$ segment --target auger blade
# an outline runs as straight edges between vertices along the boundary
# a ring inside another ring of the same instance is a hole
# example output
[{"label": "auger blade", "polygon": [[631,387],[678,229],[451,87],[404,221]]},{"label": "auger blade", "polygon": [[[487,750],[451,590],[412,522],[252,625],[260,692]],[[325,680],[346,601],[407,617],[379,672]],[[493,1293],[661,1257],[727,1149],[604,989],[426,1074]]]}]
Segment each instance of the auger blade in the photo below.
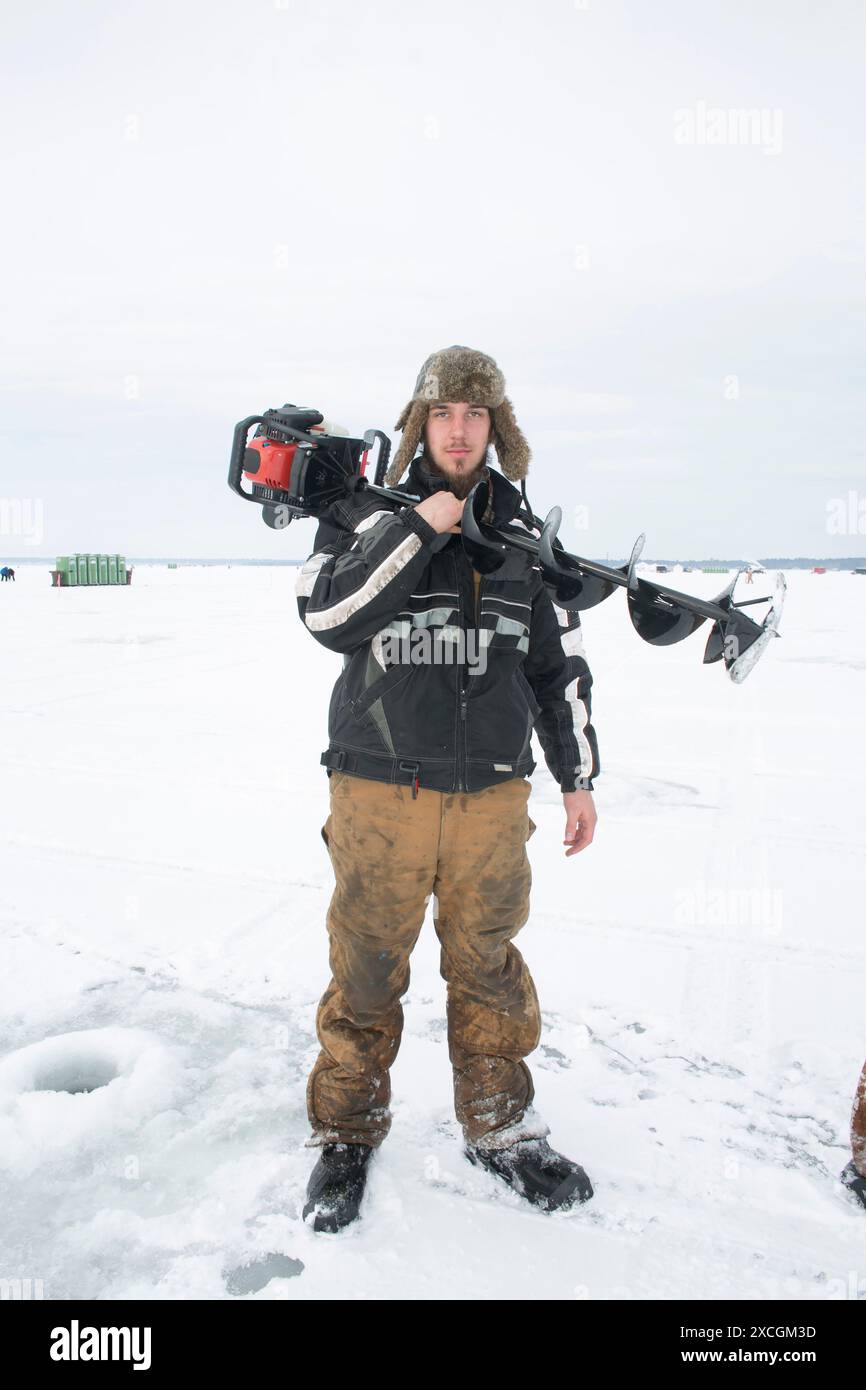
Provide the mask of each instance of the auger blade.
[{"label": "auger blade", "polygon": [[644,533],[641,534],[634,543],[630,557],[625,568],[628,586],[633,589],[637,587],[639,581],[636,571],[637,562],[643,550],[646,538]]},{"label": "auger blade", "polygon": [[579,567],[571,556],[560,547],[554,550],[554,545],[562,517],[560,506],[555,506],[548,514],[543,525],[538,550],[543,580],[554,602],[560,607],[568,611],[582,611],[595,606],[609,596],[617,586],[617,582],[594,575]]},{"label": "auger blade", "polygon": [[703,664],[709,664],[719,661],[724,654],[724,633],[720,621],[715,621],[712,626],[704,653]]},{"label": "auger blade", "polygon": [[628,586],[627,597],[630,616],[635,629],[644,640],[653,645],[663,646],[675,644],[692,634],[705,620],[705,615],[686,608],[659,592],[656,586],[642,578]]},{"label": "auger blade", "polygon": [[502,568],[511,550],[506,543],[488,534],[482,528],[481,520],[487,507],[489,496],[488,486],[483,482],[475,485],[465,501],[460,523],[463,548],[474,569],[483,574],[491,574]]},{"label": "auger blade", "polygon": [[[771,607],[759,629],[757,635],[748,639],[745,646],[739,631],[731,632],[730,654],[725,653],[725,664],[731,679],[736,683],[741,683],[753,668],[772,639],[781,636],[777,630],[781,617],[787,586],[783,572],[778,572]],[[738,613],[737,617],[741,620],[746,616]],[[758,625],[748,620],[753,628]]]},{"label": "auger blade", "polygon": [[[703,664],[715,663],[723,657],[725,650],[725,629],[719,619],[713,623],[703,657]],[[728,585],[713,601],[717,606],[724,609],[727,614],[730,610],[733,592],[741,571],[738,571]],[[755,637],[759,632],[758,624],[753,624],[756,629]]]},{"label": "auger blade", "polygon": [[740,683],[752,669],[773,636],[778,636],[777,628],[781,615],[786,589],[785,574],[778,573],[770,610],[760,624],[741,611],[743,607],[765,602],[767,598],[746,600],[740,605],[733,600],[733,592],[740,573],[714,602],[726,612],[726,617],[717,619],[713,624],[703,658],[704,664],[716,662],[724,658],[726,669],[735,682]]}]

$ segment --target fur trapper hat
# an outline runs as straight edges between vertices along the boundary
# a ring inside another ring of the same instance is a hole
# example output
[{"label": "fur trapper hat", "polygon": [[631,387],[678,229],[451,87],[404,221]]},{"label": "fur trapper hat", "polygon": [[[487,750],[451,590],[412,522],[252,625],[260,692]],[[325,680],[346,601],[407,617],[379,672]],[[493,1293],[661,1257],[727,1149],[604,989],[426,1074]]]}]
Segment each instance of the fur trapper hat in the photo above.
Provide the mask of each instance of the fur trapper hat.
[{"label": "fur trapper hat", "polygon": [[492,439],[502,473],[515,483],[527,475],[531,453],[528,444],[517,424],[510,400],[506,397],[504,376],[493,359],[484,353],[462,345],[453,345],[431,355],[424,363],[418,375],[412,400],[405,407],[394,427],[403,432],[403,437],[385,475],[384,486],[395,487],[411,463],[423,434],[430,406],[436,402],[464,402],[486,406],[490,411],[493,432]]}]

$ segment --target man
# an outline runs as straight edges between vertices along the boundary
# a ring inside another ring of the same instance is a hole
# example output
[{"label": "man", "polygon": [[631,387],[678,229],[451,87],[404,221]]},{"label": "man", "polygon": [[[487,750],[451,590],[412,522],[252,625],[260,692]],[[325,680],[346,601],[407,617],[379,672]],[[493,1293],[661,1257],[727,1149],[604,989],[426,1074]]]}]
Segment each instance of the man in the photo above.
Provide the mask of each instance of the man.
[{"label": "man", "polygon": [[[495,362],[483,353],[456,344],[427,358],[397,426],[404,434],[384,482],[394,488],[409,465],[405,491],[422,499],[397,511],[364,488],[335,503],[318,528],[314,552],[300,570],[296,588],[300,615],[311,634],[345,660],[329,706],[329,748],[321,755],[330,779],[330,813],[322,831],[337,879],[328,914],[332,979],[318,1007],[317,1029],[321,1050],[307,1082],[310,1145],[323,1150],[310,1179],[304,1215],[320,1230],[338,1230],[358,1214],[369,1159],[391,1129],[389,1069],[399,1049],[411,954],[431,898],[447,992],[448,1036],[456,1114],[463,1130],[466,1156],[548,1211],[592,1197],[585,1170],[548,1146],[549,1128],[533,1109],[534,1085],[524,1058],[540,1043],[541,1019],[534,982],[512,939],[528,919],[531,876],[525,843],[536,828],[528,815],[533,726],[564,797],[566,855],[576,855],[592,841],[596,819],[591,792],[600,761],[590,714],[591,675],[581,646],[579,617],[555,608],[529,555],[512,549],[505,567],[483,576],[470,567],[459,532],[463,500],[479,480],[487,485],[486,517],[493,525],[519,521],[525,495],[512,483],[526,477],[530,455]],[[503,473],[487,465],[489,445],[495,448]]]}]

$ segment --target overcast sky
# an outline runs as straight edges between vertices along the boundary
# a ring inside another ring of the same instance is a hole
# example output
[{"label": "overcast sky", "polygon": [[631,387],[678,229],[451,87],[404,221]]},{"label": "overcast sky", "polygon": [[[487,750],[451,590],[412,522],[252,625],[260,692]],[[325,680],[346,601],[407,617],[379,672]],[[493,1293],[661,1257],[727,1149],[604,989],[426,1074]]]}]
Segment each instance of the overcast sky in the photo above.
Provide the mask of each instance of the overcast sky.
[{"label": "overcast sky", "polygon": [[313,547],[314,521],[274,534],[225,485],[234,422],[287,400],[316,408],[357,435],[373,425],[390,434],[426,355],[457,342],[495,356],[533,454],[527,486],[536,513],[563,506],[566,545],[591,557],[624,556],[641,530],[650,556],[852,555],[866,552],[863,391],[866,230],[862,139],[866,8],[853,0],[655,0],[440,1],[432,7],[344,0],[153,0],[4,7],[2,57],[4,192],[1,537],[4,553],[52,556],[74,550],[150,555],[304,558]]}]

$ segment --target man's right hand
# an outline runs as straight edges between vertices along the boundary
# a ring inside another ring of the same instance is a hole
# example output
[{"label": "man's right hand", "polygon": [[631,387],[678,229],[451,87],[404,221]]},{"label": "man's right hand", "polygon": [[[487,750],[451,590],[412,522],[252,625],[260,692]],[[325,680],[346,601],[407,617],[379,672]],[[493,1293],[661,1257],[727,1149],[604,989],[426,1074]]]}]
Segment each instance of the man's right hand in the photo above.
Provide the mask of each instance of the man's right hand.
[{"label": "man's right hand", "polygon": [[415,509],[439,534],[450,531],[459,533],[460,528],[456,523],[460,520],[465,502],[449,491],[443,489],[435,492],[415,505]]}]

